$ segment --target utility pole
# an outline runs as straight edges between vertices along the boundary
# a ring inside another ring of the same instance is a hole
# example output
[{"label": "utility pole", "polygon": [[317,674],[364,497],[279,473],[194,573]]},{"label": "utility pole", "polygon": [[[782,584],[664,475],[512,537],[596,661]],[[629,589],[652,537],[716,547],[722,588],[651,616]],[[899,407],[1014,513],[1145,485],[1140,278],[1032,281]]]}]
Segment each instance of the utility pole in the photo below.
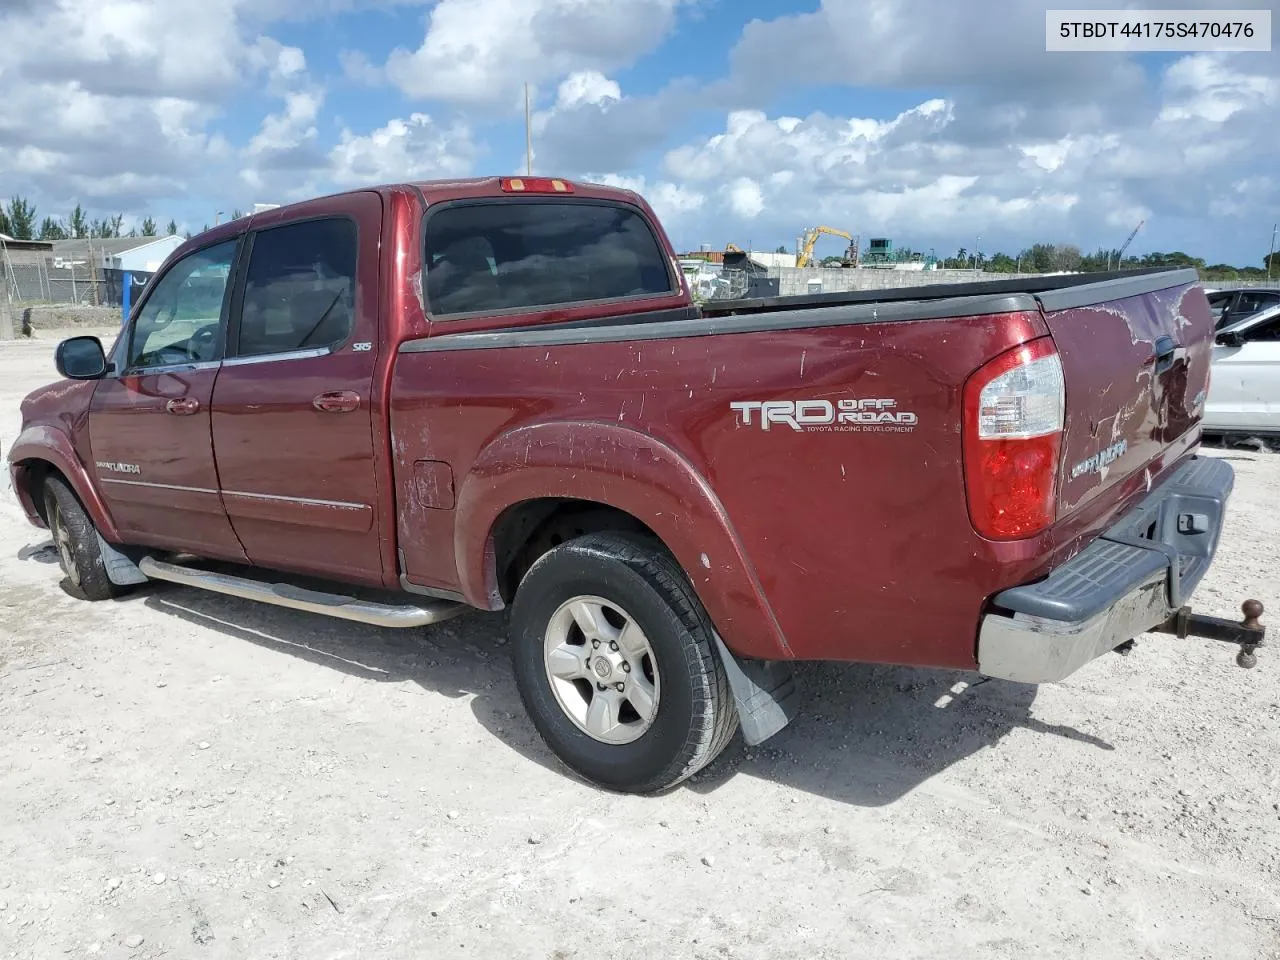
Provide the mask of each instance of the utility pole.
[{"label": "utility pole", "polygon": [[1270,283],[1272,276],[1272,265],[1276,251],[1277,229],[1280,224],[1273,224],[1273,230],[1269,255],[1267,261],[1267,279]]},{"label": "utility pole", "polygon": [[526,137],[526,176],[532,176],[532,143],[530,102],[529,85],[526,81],[524,85],[525,115]]}]

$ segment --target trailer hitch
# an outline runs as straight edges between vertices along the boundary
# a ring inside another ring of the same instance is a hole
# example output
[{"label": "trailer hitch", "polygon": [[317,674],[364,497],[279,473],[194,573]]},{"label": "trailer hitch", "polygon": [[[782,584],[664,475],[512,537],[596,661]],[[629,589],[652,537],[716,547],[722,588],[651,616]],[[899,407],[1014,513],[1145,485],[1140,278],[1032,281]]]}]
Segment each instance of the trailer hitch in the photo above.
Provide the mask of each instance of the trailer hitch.
[{"label": "trailer hitch", "polygon": [[1243,621],[1239,622],[1191,612],[1189,607],[1184,606],[1158,626],[1152,628],[1151,632],[1172,634],[1184,639],[1191,636],[1237,644],[1240,648],[1236,658],[1237,665],[1246,669],[1255,668],[1257,661],[1256,650],[1263,645],[1266,628],[1259,621],[1264,612],[1263,603],[1254,599],[1248,599],[1242,605]]}]

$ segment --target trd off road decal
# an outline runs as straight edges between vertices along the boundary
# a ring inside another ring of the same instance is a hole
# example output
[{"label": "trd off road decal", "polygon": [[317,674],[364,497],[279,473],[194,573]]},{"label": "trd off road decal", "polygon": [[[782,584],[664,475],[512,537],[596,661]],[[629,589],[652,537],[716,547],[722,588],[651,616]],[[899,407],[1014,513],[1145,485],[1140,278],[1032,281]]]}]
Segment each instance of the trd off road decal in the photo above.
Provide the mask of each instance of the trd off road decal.
[{"label": "trd off road decal", "polygon": [[918,423],[917,415],[912,412],[898,410],[896,399],[840,399],[834,403],[828,400],[782,401],[747,401],[730,403],[730,408],[737,414],[739,426],[756,426],[766,431],[776,426],[785,427],[798,432],[911,432]]}]

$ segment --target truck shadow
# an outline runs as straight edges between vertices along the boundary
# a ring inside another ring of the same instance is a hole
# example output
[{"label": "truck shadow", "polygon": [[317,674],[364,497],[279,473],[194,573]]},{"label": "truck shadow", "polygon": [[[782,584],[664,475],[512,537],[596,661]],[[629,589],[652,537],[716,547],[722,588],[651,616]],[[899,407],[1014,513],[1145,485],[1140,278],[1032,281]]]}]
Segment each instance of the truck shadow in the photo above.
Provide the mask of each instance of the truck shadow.
[{"label": "truck shadow", "polygon": [[[743,774],[848,803],[868,807],[890,804],[950,766],[982,750],[999,748],[999,741],[1016,728],[1077,741],[1108,751],[1112,745],[1071,727],[1048,725],[1030,716],[1037,688],[981,678],[974,674],[877,666],[806,664],[797,668],[805,699],[798,716],[788,728],[766,743],[749,749],[739,735],[717,762],[679,788],[710,794]],[[472,613],[424,630],[397,630],[363,626],[170,585],[146,585],[124,602],[139,602],[165,615],[359,678],[388,683],[412,682],[428,692],[453,698],[469,696],[475,718],[495,739],[530,761],[569,776],[526,721],[507,656],[505,614]]]},{"label": "truck shadow", "polygon": [[[1045,724],[1030,715],[1037,688],[981,678],[971,673],[878,666],[815,663],[796,666],[803,701],[797,717],[784,731],[762,745],[747,748],[739,735],[714,764],[678,788],[710,794],[740,775],[751,776],[851,804],[873,807],[892,803],[947,768],[984,749],[999,749],[1000,740],[1015,729],[1075,740],[1106,751],[1112,745],[1071,727]],[[304,661],[373,682],[413,683],[428,692],[452,698],[467,697],[476,720],[500,742],[529,761],[573,777],[551,754],[526,719],[513,678],[506,647],[506,614],[475,612],[421,631],[371,627],[168,584],[150,583],[134,589],[116,602],[141,603],[149,609]],[[47,542],[22,548],[20,560],[56,565],[54,545]]]}]

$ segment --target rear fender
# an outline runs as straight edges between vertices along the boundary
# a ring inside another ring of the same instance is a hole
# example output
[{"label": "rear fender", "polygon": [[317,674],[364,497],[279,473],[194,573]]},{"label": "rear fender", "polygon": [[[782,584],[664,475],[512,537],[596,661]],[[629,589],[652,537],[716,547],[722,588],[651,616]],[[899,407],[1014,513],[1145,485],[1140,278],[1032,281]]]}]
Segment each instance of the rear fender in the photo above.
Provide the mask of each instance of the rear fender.
[{"label": "rear fender", "polygon": [[475,606],[500,607],[493,541],[493,528],[504,511],[522,502],[542,498],[570,498],[599,503],[622,510],[648,525],[662,540],[685,571],[720,635],[734,652],[747,657],[788,660],[792,655],[755,573],[721,505],[706,481],[682,455],[654,438],[626,428],[593,422],[526,425],[502,435],[485,447],[459,489],[455,544],[463,595]]},{"label": "rear fender", "polygon": [[32,488],[33,472],[30,468],[33,462],[42,461],[50,465],[65,477],[103,538],[109,542],[120,542],[119,534],[85,467],[76,456],[71,440],[65,433],[47,425],[32,425],[22,432],[8,453],[14,489],[28,517],[38,526],[45,526],[36,508],[35,492]]}]

